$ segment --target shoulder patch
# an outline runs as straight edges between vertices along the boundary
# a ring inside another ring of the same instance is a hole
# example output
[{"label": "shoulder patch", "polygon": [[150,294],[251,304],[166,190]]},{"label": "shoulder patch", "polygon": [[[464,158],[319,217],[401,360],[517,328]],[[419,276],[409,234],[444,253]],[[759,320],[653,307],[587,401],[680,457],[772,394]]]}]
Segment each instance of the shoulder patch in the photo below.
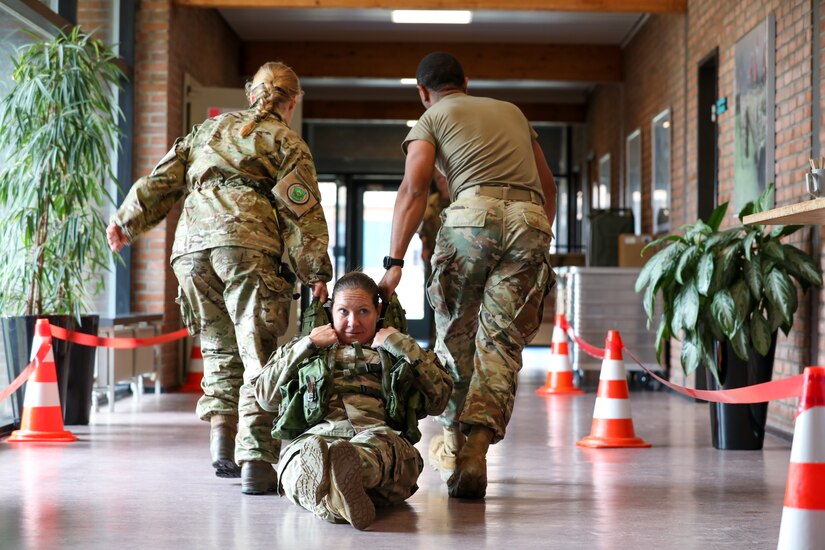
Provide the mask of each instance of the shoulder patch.
[{"label": "shoulder patch", "polygon": [[294,183],[288,188],[287,195],[288,197],[293,203],[301,205],[306,203],[309,201],[310,195],[307,189],[303,185],[298,183]]},{"label": "shoulder patch", "polygon": [[300,218],[307,212],[313,208],[318,202],[313,194],[304,182],[299,178],[297,174],[293,171],[279,181],[277,183],[273,190],[274,194],[278,200],[277,210],[283,208],[292,212],[295,217]]}]

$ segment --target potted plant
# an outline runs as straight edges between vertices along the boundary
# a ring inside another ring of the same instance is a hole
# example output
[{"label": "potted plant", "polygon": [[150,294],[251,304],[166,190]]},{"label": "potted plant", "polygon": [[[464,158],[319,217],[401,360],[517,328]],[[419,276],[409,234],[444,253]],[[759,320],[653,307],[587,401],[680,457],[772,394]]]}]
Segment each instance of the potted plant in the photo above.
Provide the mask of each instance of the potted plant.
[{"label": "potted plant", "polygon": [[[769,381],[772,374],[777,331],[790,332],[798,305],[798,290],[822,285],[822,275],[818,265],[811,256],[791,244],[782,244],[781,239],[798,231],[803,226],[780,226],[742,225],[720,230],[729,205],[725,203],[715,209],[707,223],[702,220],[683,226],[681,234],[665,236],[649,244],[653,248],[663,246],[645,265],[636,281],[636,292],[644,291],[643,301],[649,327],[654,317],[654,307],[657,295],[661,295],[662,312],[656,334],[656,352],[660,361],[664,343],[673,337],[681,341],[681,364],[685,374],[691,374],[701,365],[706,366],[710,387],[731,388]],[[714,445],[718,448],[761,448],[768,404],[738,405],[710,403]],[[740,221],[747,215],[767,210],[773,207],[774,185],[770,184],[757,199],[746,204],[739,214]],[[720,420],[741,420],[751,425],[733,428],[728,434]]]},{"label": "potted plant", "polygon": [[[35,318],[50,315],[52,321],[74,329],[97,334],[98,316],[85,316],[89,296],[103,287],[102,271],[107,269],[112,256],[106,244],[103,208],[113,202],[105,187],[106,178],[114,178],[110,156],[118,141],[120,113],[111,90],[120,85],[122,73],[116,64],[116,55],[99,41],[75,28],[69,33],[58,32],[51,41],[36,40],[18,49],[14,59],[13,86],[0,104],[0,154],[4,159],[0,172],[0,240],[5,248],[0,268],[0,311],[4,316],[3,330],[8,362],[19,368],[26,366]],[[66,396],[73,379],[81,380],[79,422],[67,417],[65,423],[81,423],[88,412],[92,389],[94,349],[75,345],[76,351],[91,358],[90,366],[72,365],[70,378],[67,364],[60,365],[61,355],[69,356],[68,345],[55,340],[58,380],[64,412],[68,414]]]}]

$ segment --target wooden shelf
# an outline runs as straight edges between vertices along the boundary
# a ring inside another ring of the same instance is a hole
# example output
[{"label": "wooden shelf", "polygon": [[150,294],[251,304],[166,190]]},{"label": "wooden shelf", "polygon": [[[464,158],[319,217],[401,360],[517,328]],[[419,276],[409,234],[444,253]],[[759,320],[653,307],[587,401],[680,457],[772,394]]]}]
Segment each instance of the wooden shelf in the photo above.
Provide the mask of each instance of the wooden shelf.
[{"label": "wooden shelf", "polygon": [[825,197],[819,198],[798,203],[786,205],[763,212],[745,216],[743,220],[743,224],[778,225],[825,225]]}]

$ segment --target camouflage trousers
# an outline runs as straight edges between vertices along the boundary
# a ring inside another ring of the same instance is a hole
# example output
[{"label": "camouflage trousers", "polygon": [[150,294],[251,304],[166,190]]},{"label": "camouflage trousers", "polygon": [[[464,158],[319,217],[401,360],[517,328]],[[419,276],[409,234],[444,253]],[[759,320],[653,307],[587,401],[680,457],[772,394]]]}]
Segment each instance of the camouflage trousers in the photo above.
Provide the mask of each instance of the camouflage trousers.
[{"label": "camouflage trousers", "polygon": [[278,274],[279,260],[259,251],[240,247],[219,247],[183,255],[173,261],[172,266],[180,285],[179,302],[184,323],[192,335],[200,335],[204,366],[202,386],[204,394],[199,400],[196,413],[204,421],[217,414],[239,417],[234,460],[239,463],[255,460],[277,463],[281,443],[271,437],[273,415],[260,408],[255,398],[254,387],[250,382],[261,371],[269,356],[277,348],[277,338],[286,332],[292,289]]},{"label": "camouflage trousers", "polygon": [[[388,427],[367,428],[350,438],[331,437],[320,434],[329,444],[338,439],[348,439],[355,447],[361,460],[363,482],[367,493],[376,506],[387,506],[404,501],[418,491],[417,480],[423,469],[423,460],[414,446]],[[305,441],[313,432],[309,431],[292,441],[285,450],[278,470],[279,493],[295,504],[314,513],[329,522],[340,523],[346,521],[327,506],[325,498],[320,504],[302,501],[297,488],[301,474],[300,453]]]},{"label": "camouflage trousers", "polygon": [[428,297],[434,312],[437,334],[435,352],[454,377],[455,385],[449,404],[437,421],[448,427],[458,424],[465,433],[473,425],[489,426],[494,432],[493,443],[503,439],[512,412],[517,386],[517,377],[522,365],[522,349],[535,335],[541,322],[544,298],[556,280],[547,256],[553,232],[542,207],[529,202],[511,201],[475,196],[461,197],[445,210],[433,257],[433,273],[428,289]]}]

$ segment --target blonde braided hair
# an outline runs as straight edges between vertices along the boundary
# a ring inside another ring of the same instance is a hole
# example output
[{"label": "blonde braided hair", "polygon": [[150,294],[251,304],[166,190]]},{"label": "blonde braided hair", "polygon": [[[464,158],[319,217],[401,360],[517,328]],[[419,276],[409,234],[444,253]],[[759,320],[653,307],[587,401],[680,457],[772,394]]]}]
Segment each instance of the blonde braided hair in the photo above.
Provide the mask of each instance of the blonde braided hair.
[{"label": "blonde braided hair", "polygon": [[255,118],[242,126],[239,132],[240,137],[247,137],[255,128],[260,121],[270,114],[284,111],[292,100],[303,93],[297,75],[290,67],[280,62],[267,62],[259,68],[252,80],[246,84],[245,88],[250,104],[255,98]]}]

